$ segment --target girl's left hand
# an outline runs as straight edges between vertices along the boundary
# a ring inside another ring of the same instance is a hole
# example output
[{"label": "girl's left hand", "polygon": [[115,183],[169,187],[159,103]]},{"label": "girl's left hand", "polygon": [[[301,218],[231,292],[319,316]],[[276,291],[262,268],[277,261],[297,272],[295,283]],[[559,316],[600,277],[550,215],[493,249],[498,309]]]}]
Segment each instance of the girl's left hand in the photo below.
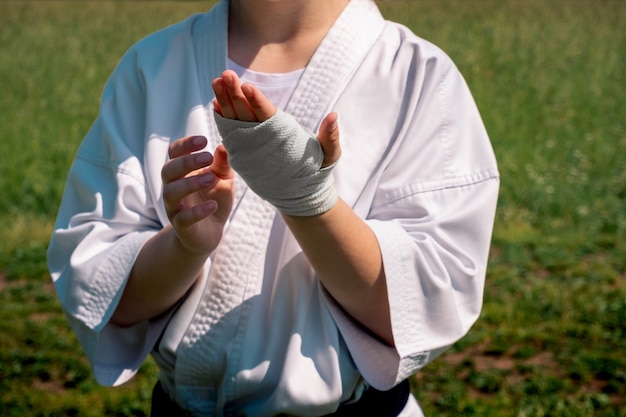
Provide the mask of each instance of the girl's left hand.
[{"label": "girl's left hand", "polygon": [[[211,83],[216,97],[213,102],[215,111],[225,118],[236,120],[252,122],[265,122],[277,112],[276,108],[255,85],[248,83],[243,84],[235,72],[231,70],[226,70]],[[329,166],[339,160],[341,153],[339,138],[339,132],[337,122],[338,116],[334,112],[327,115],[322,122],[318,135],[318,139],[324,153],[324,160],[322,168]]]}]

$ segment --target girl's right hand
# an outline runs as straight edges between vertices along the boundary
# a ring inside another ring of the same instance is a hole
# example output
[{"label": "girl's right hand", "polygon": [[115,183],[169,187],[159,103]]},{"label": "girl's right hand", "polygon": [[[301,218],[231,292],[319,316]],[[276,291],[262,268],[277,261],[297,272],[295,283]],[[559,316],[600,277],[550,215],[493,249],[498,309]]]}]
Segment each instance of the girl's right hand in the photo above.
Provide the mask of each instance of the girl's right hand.
[{"label": "girl's right hand", "polygon": [[162,172],[164,205],[171,224],[180,242],[190,253],[208,255],[216,248],[221,239],[224,227],[232,210],[234,198],[234,172],[229,163],[226,151],[222,145],[218,146],[212,156],[209,152],[200,152],[206,147],[207,139],[201,136],[188,136],[172,142],[169,147],[170,160],[165,163]]}]

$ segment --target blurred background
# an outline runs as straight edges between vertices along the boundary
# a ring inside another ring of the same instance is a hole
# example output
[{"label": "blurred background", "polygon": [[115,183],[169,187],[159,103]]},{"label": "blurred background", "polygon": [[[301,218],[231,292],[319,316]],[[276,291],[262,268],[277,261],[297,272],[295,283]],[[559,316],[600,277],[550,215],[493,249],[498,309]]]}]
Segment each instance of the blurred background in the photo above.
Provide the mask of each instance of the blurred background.
[{"label": "blurred background", "polygon": [[[411,380],[413,389],[427,416],[625,416],[626,408],[626,1],[387,0],[378,2],[385,16],[406,25],[447,52],[465,76],[481,111],[499,161],[502,183],[482,317],[465,338]],[[99,98],[106,79],[126,49],[148,33],[211,7],[212,1],[15,1],[0,1],[0,416],[148,416],[150,395],[158,372],[150,359],[133,381],[119,388],[102,388],[93,381],[86,360],[60,309],[46,268],[45,253],[69,166],[80,141],[97,114]]]}]

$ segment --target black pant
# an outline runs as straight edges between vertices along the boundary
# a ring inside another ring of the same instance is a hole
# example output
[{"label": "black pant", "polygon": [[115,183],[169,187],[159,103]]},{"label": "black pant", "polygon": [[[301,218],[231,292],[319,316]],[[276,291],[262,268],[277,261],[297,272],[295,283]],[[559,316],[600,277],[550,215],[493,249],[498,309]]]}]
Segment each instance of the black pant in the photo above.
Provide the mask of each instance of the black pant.
[{"label": "black pant", "polygon": [[407,379],[388,391],[379,391],[372,388],[367,389],[356,403],[340,406],[338,410],[332,414],[328,414],[322,417],[359,417],[363,416],[382,417],[397,417],[406,405],[410,395],[410,385]]},{"label": "black pant", "polygon": [[172,401],[168,394],[164,390],[159,380],[155,386],[152,393],[151,410],[150,417],[192,417],[189,413],[180,408],[176,402]]},{"label": "black pant", "polygon": [[[332,414],[328,414],[322,417],[359,417],[363,416],[384,417],[397,417],[404,408],[409,398],[410,392],[410,385],[407,379],[388,391],[379,391],[372,388],[366,390],[358,402],[351,404],[340,406],[338,410]],[[188,417],[191,415],[180,408],[169,396],[163,389],[159,381],[155,386],[153,391],[151,417]]]}]

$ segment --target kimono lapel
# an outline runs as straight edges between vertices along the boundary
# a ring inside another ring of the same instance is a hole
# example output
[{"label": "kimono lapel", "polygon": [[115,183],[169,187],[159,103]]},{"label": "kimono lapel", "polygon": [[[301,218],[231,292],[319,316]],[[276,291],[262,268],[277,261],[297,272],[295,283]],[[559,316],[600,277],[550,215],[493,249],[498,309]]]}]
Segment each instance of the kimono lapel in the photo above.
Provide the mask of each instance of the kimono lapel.
[{"label": "kimono lapel", "polygon": [[[296,118],[303,127],[311,131],[316,131],[323,118],[330,110],[334,102],[346,85],[383,29],[384,20],[373,0],[351,0],[333,25],[309,62],[285,110]],[[222,73],[227,67],[227,41],[229,0],[222,0],[206,16],[206,20],[202,19],[202,26],[194,30],[202,33],[198,36],[197,49],[199,73],[204,75],[200,80],[207,107],[207,113],[213,111],[211,101],[213,97],[211,81]],[[217,144],[222,141],[216,129],[213,129],[211,140]],[[212,126],[212,115],[209,114]]]},{"label": "kimono lapel", "polygon": [[[236,205],[231,220],[212,262],[206,285],[195,313],[178,347],[175,371],[177,401],[198,415],[211,415],[234,396],[233,384],[238,356],[242,355],[241,337],[249,317],[251,299],[256,293],[272,225],[277,211],[240,182]],[[309,63],[285,110],[293,115],[308,130],[315,131],[381,31],[384,20],[371,0],[352,0],[322,42]],[[209,142],[214,145],[222,142],[213,121],[211,100],[212,96],[211,81],[226,68],[227,42],[228,1],[223,0],[210,11],[197,29],[207,33],[198,33],[197,50],[199,65],[207,65],[199,69],[202,79],[210,135]]]},{"label": "kimono lapel", "polygon": [[332,111],[332,105],[343,90],[371,47],[382,31],[384,24],[384,20],[377,7],[371,0],[351,0],[345,9],[331,28],[309,62],[295,91],[284,111],[294,116],[303,127],[313,132],[317,132],[319,125],[328,112]]},{"label": "kimono lapel", "polygon": [[[248,189],[241,179],[237,178],[236,191],[236,205],[219,247],[213,256],[205,287],[194,315],[178,347],[175,371],[177,400],[197,416],[212,415],[224,400],[222,390],[219,396],[214,388],[222,383],[226,367],[224,360],[225,346],[237,339],[237,331],[245,327],[237,324],[246,322],[250,307],[246,300],[255,295],[257,282],[260,278],[258,272],[262,266],[271,228],[276,212],[275,208]],[[211,81],[226,68],[227,50],[228,1],[222,0],[205,17],[195,33],[198,59],[201,82],[209,131],[209,146],[217,146],[221,141],[213,116]],[[235,355],[240,348],[233,345],[232,351]]]}]

